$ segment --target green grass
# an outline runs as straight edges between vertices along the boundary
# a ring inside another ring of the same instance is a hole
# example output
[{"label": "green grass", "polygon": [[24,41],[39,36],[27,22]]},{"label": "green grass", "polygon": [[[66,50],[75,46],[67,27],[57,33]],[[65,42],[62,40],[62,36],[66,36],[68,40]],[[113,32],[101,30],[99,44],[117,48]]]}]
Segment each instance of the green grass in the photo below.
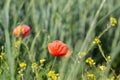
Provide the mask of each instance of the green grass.
[{"label": "green grass", "polygon": [[[4,49],[0,48],[0,54],[4,53],[7,55],[0,59],[0,80],[48,80],[47,74],[51,69],[52,65],[54,71],[59,74],[60,80],[89,80],[87,74],[94,74],[97,80],[107,80],[107,78],[111,78],[113,75],[117,78],[120,73],[119,66],[120,66],[120,62],[119,58],[120,54],[120,37],[119,39],[120,33],[120,1],[118,0],[1,0],[0,3],[0,47],[4,46]],[[48,43],[49,43],[56,39],[60,40],[67,44],[72,54],[68,57],[57,57],[55,63],[54,60],[55,57],[48,53]],[[20,24],[26,24],[30,26],[31,30],[29,36],[25,38],[21,39],[21,44],[18,48],[15,48],[14,43],[20,39],[16,39],[13,33],[13,29]],[[116,26],[111,28],[100,37],[101,42],[99,46],[92,44],[93,40],[103,32],[107,27],[110,23],[109,19],[111,16],[116,18],[118,22]],[[21,70],[19,66],[20,62],[24,62],[27,64],[26,68],[23,73],[23,77],[17,72]],[[91,66],[84,61],[89,57],[92,57],[97,65]],[[111,55],[111,59],[110,63],[107,63],[104,58],[101,54],[102,50],[105,56]],[[39,66],[38,70],[33,72],[31,66],[35,61]],[[44,58],[46,60],[42,69],[40,64],[39,60]],[[99,65],[103,65],[107,67],[107,70],[103,71],[99,70]],[[101,51],[100,46],[102,49]]]}]

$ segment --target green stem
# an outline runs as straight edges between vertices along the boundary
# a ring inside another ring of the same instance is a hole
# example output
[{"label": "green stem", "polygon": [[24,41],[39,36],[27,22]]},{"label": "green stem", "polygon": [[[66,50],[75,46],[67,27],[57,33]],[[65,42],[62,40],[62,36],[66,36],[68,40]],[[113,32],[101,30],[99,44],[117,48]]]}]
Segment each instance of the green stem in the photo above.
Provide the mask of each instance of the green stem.
[{"label": "green stem", "polygon": [[[85,47],[89,42],[89,39],[93,32],[95,28],[96,22],[101,10],[102,10],[102,9],[104,5],[106,0],[102,0],[102,1],[99,8],[96,13],[94,18],[90,26],[90,28],[83,43],[81,48],[78,54],[81,54],[81,51],[84,51]],[[85,56],[87,54],[86,52]],[[84,56],[83,55],[83,57],[84,57]]]},{"label": "green stem", "polygon": [[39,31],[36,35],[32,42],[30,49],[30,52],[34,52],[33,51],[37,38],[39,37],[40,31]]},{"label": "green stem", "polygon": [[53,63],[50,70],[52,70],[56,61],[57,57],[55,57],[53,61]]},{"label": "green stem", "polygon": [[98,44],[99,49],[101,53],[101,54],[106,61],[107,63],[107,58],[106,58],[103,50],[100,44]]},{"label": "green stem", "polygon": [[21,79],[22,77],[22,80],[24,80],[23,75],[22,75]]},{"label": "green stem", "polygon": [[[98,36],[98,38],[101,38],[103,34],[109,30],[112,26],[110,25],[108,25],[107,28],[102,31]],[[90,47],[88,48],[87,53],[96,45],[92,43]]]},{"label": "green stem", "polygon": [[22,45],[26,48],[25,49],[29,55],[29,59],[32,63],[33,62],[32,55],[28,47],[25,43],[22,42],[21,44],[24,44]]},{"label": "green stem", "polygon": [[[108,64],[107,58],[106,58],[103,50],[100,44],[98,44],[99,49],[101,53],[101,54]],[[116,75],[113,69],[110,67],[110,69],[113,73],[115,75],[116,77]]]},{"label": "green stem", "polygon": [[107,27],[107,28],[102,31],[103,32],[99,34],[98,38],[99,38],[106,32],[113,26],[110,25],[108,26]]}]

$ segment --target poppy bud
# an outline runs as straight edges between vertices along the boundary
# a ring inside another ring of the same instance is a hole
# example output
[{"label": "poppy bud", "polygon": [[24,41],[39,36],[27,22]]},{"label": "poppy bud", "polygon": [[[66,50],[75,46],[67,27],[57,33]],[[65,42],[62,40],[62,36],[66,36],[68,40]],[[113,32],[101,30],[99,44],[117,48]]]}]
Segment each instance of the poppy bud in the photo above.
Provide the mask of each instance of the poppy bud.
[{"label": "poppy bud", "polygon": [[62,42],[58,40],[57,40],[53,41],[53,42],[48,44],[48,50],[50,53],[51,54],[55,56],[67,56],[71,53],[70,52],[67,46],[67,45]]},{"label": "poppy bud", "polygon": [[28,25],[22,24],[24,25],[19,25],[13,30],[13,34],[17,37],[15,38],[23,37],[23,38],[27,36],[28,36],[28,35],[30,31],[30,27]]}]

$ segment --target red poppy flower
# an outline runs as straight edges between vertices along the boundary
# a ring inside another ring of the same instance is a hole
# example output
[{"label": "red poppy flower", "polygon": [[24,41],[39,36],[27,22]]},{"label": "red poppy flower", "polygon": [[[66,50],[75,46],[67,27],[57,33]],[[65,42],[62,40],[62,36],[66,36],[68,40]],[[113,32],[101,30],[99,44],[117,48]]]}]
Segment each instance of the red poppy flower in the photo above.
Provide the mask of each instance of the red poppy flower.
[{"label": "red poppy flower", "polygon": [[48,44],[48,49],[51,54],[55,56],[67,56],[71,53],[70,52],[67,46],[67,45],[62,42],[58,40],[57,40],[53,41],[53,42]]},{"label": "red poppy flower", "polygon": [[15,38],[23,37],[23,38],[27,36],[28,36],[28,35],[30,31],[30,27],[28,25],[22,24],[24,25],[19,25],[13,30],[13,34],[17,37]]}]

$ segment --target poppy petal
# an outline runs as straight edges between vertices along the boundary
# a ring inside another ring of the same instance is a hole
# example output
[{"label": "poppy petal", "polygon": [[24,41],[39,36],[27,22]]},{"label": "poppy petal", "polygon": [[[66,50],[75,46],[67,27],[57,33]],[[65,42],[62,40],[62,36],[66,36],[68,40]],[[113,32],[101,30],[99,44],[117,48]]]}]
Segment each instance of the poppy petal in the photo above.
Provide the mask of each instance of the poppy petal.
[{"label": "poppy petal", "polygon": [[66,44],[65,45],[62,41],[56,40],[54,41],[53,42],[48,44],[48,50],[50,53],[51,54],[55,56],[66,56],[70,54],[70,52]]}]

